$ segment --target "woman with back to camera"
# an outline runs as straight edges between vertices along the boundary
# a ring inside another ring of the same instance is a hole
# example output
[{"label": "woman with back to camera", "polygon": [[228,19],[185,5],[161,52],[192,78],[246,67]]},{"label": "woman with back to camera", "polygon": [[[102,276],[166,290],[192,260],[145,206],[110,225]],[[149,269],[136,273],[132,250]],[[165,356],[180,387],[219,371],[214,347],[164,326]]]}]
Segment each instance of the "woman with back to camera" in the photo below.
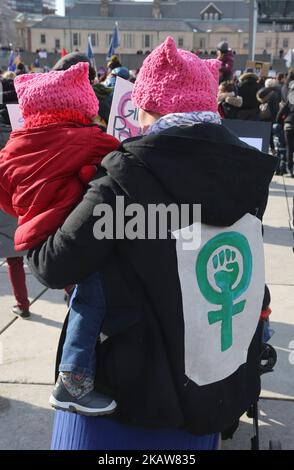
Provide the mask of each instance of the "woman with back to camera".
[{"label": "woman with back to camera", "polygon": [[[97,372],[96,389],[108,393],[116,399],[118,408],[111,418],[90,418],[58,412],[56,420],[52,448],[57,449],[188,449],[216,448],[219,433],[235,425],[240,417],[258,397],[260,390],[259,365],[259,335],[256,331],[264,292],[261,229],[261,220],[267,203],[268,187],[275,168],[275,159],[248,146],[223,126],[217,113],[217,100],[219,60],[204,61],[189,52],[177,49],[173,38],[169,37],[144,60],[133,91],[133,101],[139,109],[139,122],[144,135],[123,142],[118,149],[107,156],[96,179],[92,181],[83,201],[75,208],[60,229],[45,242],[29,253],[30,266],[37,278],[46,285],[56,289],[80,281],[98,269],[103,275],[106,303],[106,313],[101,338],[97,346]],[[97,213],[101,204],[106,204],[115,219],[121,199],[130,216],[134,202],[147,211],[152,204],[175,205],[181,212],[182,204],[201,204],[202,241],[200,246],[185,251],[184,239],[188,231],[197,236],[197,214],[190,211],[188,220],[177,228],[169,221],[165,237],[134,239],[130,237],[103,237],[97,227]],[[237,248],[227,247],[231,232]],[[228,301],[235,288],[238,301]],[[64,331],[59,345],[61,350],[64,338]],[[214,284],[214,294],[207,285]]]}]

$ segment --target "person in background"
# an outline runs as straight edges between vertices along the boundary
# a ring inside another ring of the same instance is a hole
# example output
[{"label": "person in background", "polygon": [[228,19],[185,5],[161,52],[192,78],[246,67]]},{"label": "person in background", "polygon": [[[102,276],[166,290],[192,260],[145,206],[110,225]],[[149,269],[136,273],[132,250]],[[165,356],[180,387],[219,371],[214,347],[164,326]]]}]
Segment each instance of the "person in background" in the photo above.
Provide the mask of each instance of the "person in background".
[{"label": "person in background", "polygon": [[235,119],[238,111],[242,105],[243,100],[241,96],[236,95],[236,89],[234,81],[228,81],[222,82],[219,86],[218,97],[217,95],[218,103],[218,109],[221,116],[227,119]]},{"label": "person in background", "polygon": [[285,82],[285,74],[281,72],[279,72],[276,77],[276,78],[278,85],[280,88],[281,89]]},{"label": "person in background", "polygon": [[119,77],[120,77],[126,80],[129,80],[130,76],[128,68],[124,67],[121,66],[121,67],[114,68],[110,73],[104,83],[106,87],[108,87],[114,89],[116,82],[116,78]]},{"label": "person in background", "polygon": [[273,138],[273,123],[275,122],[277,114],[279,110],[279,104],[281,100],[281,93],[278,84],[277,80],[271,78],[265,79],[265,86],[257,92],[257,99],[260,103],[259,108],[259,119],[265,122],[269,122],[272,124],[271,129],[270,146],[272,154],[275,154],[275,148]]},{"label": "person in background", "polygon": [[217,57],[221,62],[219,81],[219,83],[226,81],[231,80],[233,76],[234,55],[231,49],[230,49],[227,41],[221,41],[217,46]]},{"label": "person in background", "polygon": [[23,257],[26,252],[16,252],[14,248],[14,236],[17,226],[17,219],[6,213],[0,210],[0,258],[6,258],[8,269],[8,275],[13,294],[15,298],[16,303],[12,308],[12,313],[13,313],[24,319],[29,319],[31,315],[29,308],[30,304],[26,283],[26,277],[24,268]]},{"label": "person in background", "polygon": [[239,110],[237,114],[237,119],[248,120],[257,120],[259,116],[259,103],[256,96],[260,88],[258,81],[258,77],[256,74],[249,72],[242,74],[239,78],[239,82],[237,86],[237,94],[242,97],[243,101],[242,105]]},{"label": "person in background", "polygon": [[97,78],[99,83],[104,82],[107,76],[107,69],[104,67],[102,66],[98,68],[97,73]]},{"label": "person in background", "polygon": [[109,73],[110,72],[114,69],[122,66],[122,65],[119,60],[117,56],[115,55],[113,55],[107,63],[107,68]]},{"label": "person in background", "polygon": [[16,76],[21,75],[27,73],[26,67],[24,63],[20,62],[19,62],[16,67]]},{"label": "person in background", "polygon": [[289,86],[292,81],[294,81],[294,68],[290,68],[288,72],[287,76],[281,89],[281,94],[282,102],[285,103],[286,103],[288,98]]},{"label": "person in background", "polygon": [[[0,210],[0,258],[6,258],[8,269],[8,276],[16,302],[11,311],[25,320],[30,317],[28,294],[26,284],[26,279],[23,262],[23,257],[25,253],[15,252],[13,241],[15,231],[17,227],[17,219],[7,214]],[[0,150],[5,146],[9,138],[11,131],[11,125],[7,108],[7,104],[15,104],[18,102],[13,80],[15,76],[14,72],[6,71],[1,78],[0,113]]]},{"label": "person in background", "polygon": [[[284,97],[282,101],[282,106],[281,106],[277,115],[276,120],[278,124],[283,125],[285,138],[286,150],[287,166],[287,170],[290,174],[291,178],[294,178],[293,163],[294,141],[294,80],[289,81],[289,77],[288,76],[286,81],[287,89],[287,95],[284,94]],[[292,77],[292,73],[294,73],[294,68],[290,74],[290,78]],[[286,101],[283,100],[286,99]]]}]

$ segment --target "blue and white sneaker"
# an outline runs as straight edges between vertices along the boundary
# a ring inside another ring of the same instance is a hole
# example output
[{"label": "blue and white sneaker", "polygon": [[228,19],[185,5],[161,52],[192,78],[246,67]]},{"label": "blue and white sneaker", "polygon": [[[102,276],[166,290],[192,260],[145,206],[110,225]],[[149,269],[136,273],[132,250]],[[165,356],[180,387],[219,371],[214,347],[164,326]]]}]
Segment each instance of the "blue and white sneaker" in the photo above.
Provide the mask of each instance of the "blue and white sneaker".
[{"label": "blue and white sneaker", "polygon": [[88,416],[96,416],[110,414],[114,412],[117,407],[117,403],[111,398],[93,390],[89,392],[81,398],[77,399],[70,394],[66,388],[60,376],[59,376],[49,401],[52,407],[59,410],[68,411]]}]

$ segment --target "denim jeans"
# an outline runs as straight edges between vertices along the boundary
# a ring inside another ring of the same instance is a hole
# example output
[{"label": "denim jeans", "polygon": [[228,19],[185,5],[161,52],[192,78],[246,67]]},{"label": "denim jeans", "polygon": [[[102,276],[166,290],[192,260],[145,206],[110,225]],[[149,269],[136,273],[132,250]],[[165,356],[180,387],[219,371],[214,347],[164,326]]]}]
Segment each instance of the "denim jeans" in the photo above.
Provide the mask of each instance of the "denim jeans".
[{"label": "denim jeans", "polygon": [[87,375],[94,378],[95,374],[96,358],[95,348],[105,314],[105,299],[101,274],[96,273],[77,285],[71,299],[70,306],[70,311],[65,341],[63,347],[63,351],[61,361],[59,368],[59,372],[70,372]]}]

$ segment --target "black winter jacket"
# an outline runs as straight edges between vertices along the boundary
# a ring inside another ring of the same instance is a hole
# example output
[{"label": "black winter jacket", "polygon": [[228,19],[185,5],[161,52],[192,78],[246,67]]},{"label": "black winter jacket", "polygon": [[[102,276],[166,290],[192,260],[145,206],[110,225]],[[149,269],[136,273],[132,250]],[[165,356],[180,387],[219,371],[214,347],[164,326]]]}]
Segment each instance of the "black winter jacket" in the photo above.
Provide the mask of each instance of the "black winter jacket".
[{"label": "black winter jacket", "polygon": [[184,326],[183,309],[177,266],[175,240],[96,240],[93,235],[93,226],[97,219],[93,214],[93,208],[100,203],[110,204],[115,211],[116,195],[125,196],[125,205],[135,202],[144,205],[151,203],[202,203],[202,223],[229,226],[248,212],[261,218],[266,207],[269,185],[276,165],[275,158],[264,154],[246,145],[222,125],[198,124],[187,128],[171,128],[157,135],[131,139],[121,144],[118,150],[108,155],[103,161],[103,167],[80,203],[73,211],[59,230],[40,246],[28,254],[32,271],[41,282],[53,288],[60,288],[79,281],[99,269],[104,275],[107,312],[102,331],[107,338],[97,348],[97,388],[111,394],[119,401],[119,411],[110,418],[134,425],[152,427],[181,427],[195,434],[203,434],[225,430],[235,422],[258,396],[260,391],[259,364],[260,330],[253,337],[248,353],[247,362],[226,379],[207,385],[199,386],[185,376]]}]

